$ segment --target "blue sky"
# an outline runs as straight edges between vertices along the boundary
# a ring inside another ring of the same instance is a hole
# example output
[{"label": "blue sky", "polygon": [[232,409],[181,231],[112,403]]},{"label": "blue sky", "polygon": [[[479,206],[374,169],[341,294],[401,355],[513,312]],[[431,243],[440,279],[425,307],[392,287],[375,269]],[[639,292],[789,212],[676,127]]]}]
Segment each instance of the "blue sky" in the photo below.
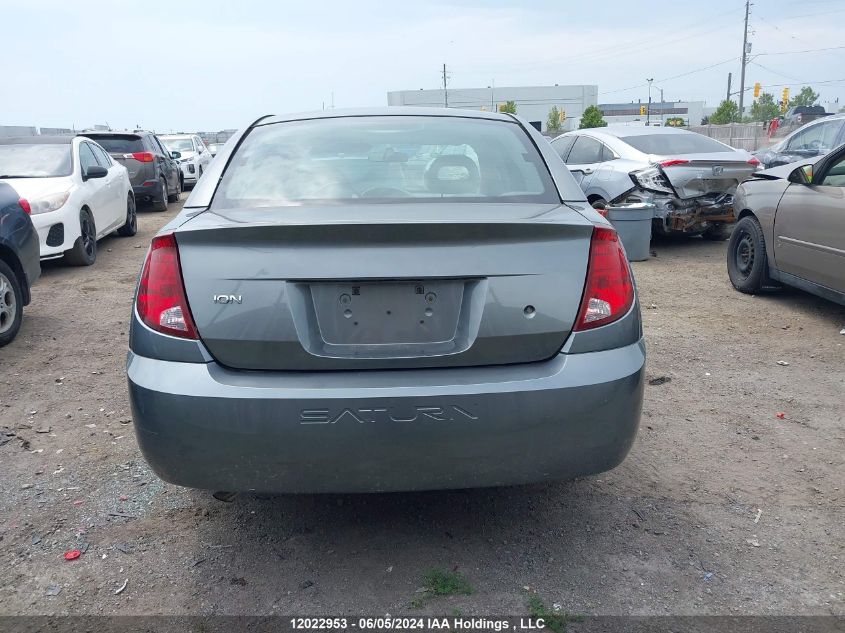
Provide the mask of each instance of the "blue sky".
[{"label": "blue sky", "polygon": [[[598,84],[601,102],[626,102],[648,97],[644,79],[652,76],[668,100],[704,100],[715,106],[726,91],[727,73],[733,71],[735,88],[739,80],[744,0],[599,0],[529,0],[378,2],[372,0],[266,1],[177,0],[89,1],[32,0],[8,3],[2,11],[4,61],[1,124],[83,127],[106,121],[114,127],[143,127],[159,130],[212,130],[242,126],[259,115],[318,109],[334,100],[336,107],[385,105],[387,90],[439,88],[442,63],[448,63],[450,88],[551,84]],[[778,96],[784,84],[812,83],[824,100],[845,99],[845,0],[757,0],[751,14],[753,61],[748,68],[747,84],[759,81]]]}]

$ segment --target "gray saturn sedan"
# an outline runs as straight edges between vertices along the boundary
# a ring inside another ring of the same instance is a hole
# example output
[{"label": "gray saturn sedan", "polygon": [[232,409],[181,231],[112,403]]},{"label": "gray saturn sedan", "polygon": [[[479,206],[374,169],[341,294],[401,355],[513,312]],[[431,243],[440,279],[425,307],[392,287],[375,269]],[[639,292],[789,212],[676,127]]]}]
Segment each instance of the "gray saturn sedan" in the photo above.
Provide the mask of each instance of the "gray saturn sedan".
[{"label": "gray saturn sedan", "polygon": [[639,307],[631,272],[615,231],[590,205],[555,150],[526,121],[504,114],[423,108],[388,108],[263,117],[246,128],[221,151],[178,215],[154,237],[141,273],[132,319],[127,371],[136,432],[143,455],[162,479],[184,486],[221,491],[306,492],[365,492],[498,486],[568,478],[609,470],[622,461],[635,438],[641,411],[645,355]]}]

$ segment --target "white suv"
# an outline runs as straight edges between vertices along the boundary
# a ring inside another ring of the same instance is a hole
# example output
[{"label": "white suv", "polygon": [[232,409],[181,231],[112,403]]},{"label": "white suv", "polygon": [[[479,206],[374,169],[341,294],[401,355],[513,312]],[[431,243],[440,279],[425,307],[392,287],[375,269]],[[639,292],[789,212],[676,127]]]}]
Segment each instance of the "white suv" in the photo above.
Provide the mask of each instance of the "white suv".
[{"label": "white suv", "polygon": [[200,137],[194,134],[177,134],[173,135],[159,135],[159,139],[164,143],[170,152],[177,152],[181,155],[176,159],[181,168],[183,180],[183,186],[196,184],[212,160],[212,155]]}]

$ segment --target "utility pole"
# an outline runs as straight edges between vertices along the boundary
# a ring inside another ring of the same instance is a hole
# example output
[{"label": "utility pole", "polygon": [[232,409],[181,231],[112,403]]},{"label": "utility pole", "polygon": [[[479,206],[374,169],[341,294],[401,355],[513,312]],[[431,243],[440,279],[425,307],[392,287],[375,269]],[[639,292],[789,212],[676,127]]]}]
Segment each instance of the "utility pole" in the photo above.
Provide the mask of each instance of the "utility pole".
[{"label": "utility pole", "polygon": [[730,101],[731,96],[732,74],[733,73],[729,72],[728,77],[727,89],[726,98],[727,101]]},{"label": "utility pole", "polygon": [[648,85],[648,96],[647,117],[646,126],[650,126],[650,114],[652,99],[651,94],[651,90],[653,78],[649,78],[651,79],[647,79]]},{"label": "utility pole", "polygon": [[750,0],[746,0],[744,30],[742,55],[741,78],[739,97],[739,111],[740,119],[742,119],[744,112],[744,95],[746,70],[748,47],[748,23],[750,8]]},{"label": "utility pole", "polygon": [[449,108],[448,103],[447,80],[447,74],[446,65],[444,62],[442,72],[443,85],[444,95],[444,108]]}]

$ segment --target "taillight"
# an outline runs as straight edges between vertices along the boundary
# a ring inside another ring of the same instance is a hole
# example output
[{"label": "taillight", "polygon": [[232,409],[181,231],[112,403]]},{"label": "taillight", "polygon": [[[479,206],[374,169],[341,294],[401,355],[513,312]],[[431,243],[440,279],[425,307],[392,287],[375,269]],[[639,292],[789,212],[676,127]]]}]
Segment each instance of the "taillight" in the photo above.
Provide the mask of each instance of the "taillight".
[{"label": "taillight", "polygon": [[132,158],[137,161],[145,163],[154,161],[154,157],[153,153],[149,152],[137,152],[133,153],[124,155],[125,158]]},{"label": "taillight", "polygon": [[755,157],[751,157],[747,162],[748,164],[753,166],[756,167],[760,165],[761,164],[759,160]]},{"label": "taillight", "polygon": [[684,159],[671,159],[659,162],[659,165],[663,168],[685,164],[687,164],[691,161]]},{"label": "taillight", "polygon": [[184,289],[176,240],[172,233],[153,238],[141,275],[136,302],[138,315],[145,324],[158,332],[182,338],[197,339],[196,329],[191,316]]},{"label": "taillight", "polygon": [[615,230],[603,227],[595,227],[592,234],[585,287],[574,330],[583,331],[608,324],[619,319],[629,311],[634,302],[634,288],[627,260]]},{"label": "taillight", "polygon": [[30,215],[31,213],[31,206],[28,200],[23,198],[21,198],[18,202],[19,205],[23,210],[26,214]]}]

